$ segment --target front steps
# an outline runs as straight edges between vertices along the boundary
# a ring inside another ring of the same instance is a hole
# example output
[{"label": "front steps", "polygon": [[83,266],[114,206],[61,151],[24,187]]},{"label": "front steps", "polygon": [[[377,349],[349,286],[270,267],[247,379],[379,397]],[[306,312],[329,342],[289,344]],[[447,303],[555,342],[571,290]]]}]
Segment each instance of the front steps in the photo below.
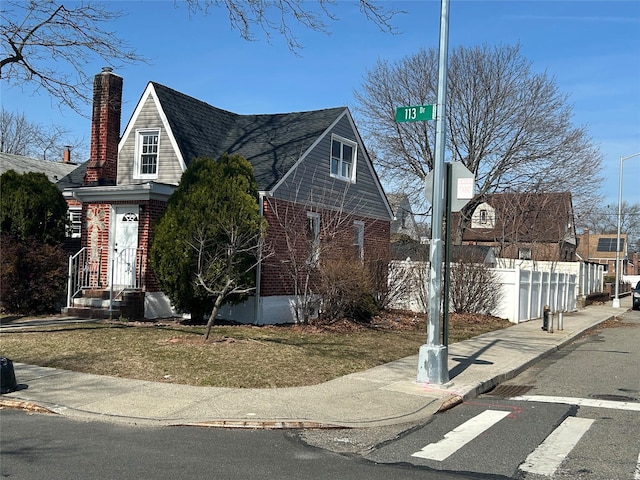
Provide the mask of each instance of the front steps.
[{"label": "front steps", "polygon": [[[73,306],[62,308],[62,314],[68,316],[73,316],[81,318],[98,319],[115,319],[124,318],[128,320],[140,320],[144,319],[144,303],[145,293],[139,290],[129,289],[125,290],[110,302],[110,290],[103,290],[87,289],[82,291],[82,296],[73,299]],[[112,310],[109,309],[112,302]]]}]

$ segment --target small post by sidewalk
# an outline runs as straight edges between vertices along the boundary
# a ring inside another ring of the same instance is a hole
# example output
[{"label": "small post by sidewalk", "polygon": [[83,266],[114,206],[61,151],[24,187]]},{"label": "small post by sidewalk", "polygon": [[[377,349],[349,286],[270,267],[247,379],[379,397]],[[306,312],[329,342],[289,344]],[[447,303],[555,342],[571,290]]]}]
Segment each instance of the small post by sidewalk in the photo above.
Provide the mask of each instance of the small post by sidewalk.
[{"label": "small post by sidewalk", "polygon": [[548,330],[549,319],[550,311],[550,307],[546,304],[543,308],[543,324],[541,328],[546,331]]}]

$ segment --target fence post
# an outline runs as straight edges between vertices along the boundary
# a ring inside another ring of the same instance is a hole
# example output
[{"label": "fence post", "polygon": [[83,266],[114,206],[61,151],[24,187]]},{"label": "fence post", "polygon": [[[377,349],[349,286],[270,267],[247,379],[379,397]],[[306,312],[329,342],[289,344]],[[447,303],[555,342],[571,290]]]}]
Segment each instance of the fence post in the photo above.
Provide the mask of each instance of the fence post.
[{"label": "fence post", "polygon": [[515,293],[516,300],[515,305],[515,313],[514,317],[516,321],[516,324],[520,323],[520,300],[521,302],[520,293],[520,284],[521,280],[520,271],[520,267],[516,266],[514,271],[515,279],[514,277]]},{"label": "fence post", "polygon": [[534,274],[532,269],[529,273],[528,289],[527,296],[527,316],[526,320],[529,320],[533,318],[532,305],[533,283],[534,278],[533,280]]}]

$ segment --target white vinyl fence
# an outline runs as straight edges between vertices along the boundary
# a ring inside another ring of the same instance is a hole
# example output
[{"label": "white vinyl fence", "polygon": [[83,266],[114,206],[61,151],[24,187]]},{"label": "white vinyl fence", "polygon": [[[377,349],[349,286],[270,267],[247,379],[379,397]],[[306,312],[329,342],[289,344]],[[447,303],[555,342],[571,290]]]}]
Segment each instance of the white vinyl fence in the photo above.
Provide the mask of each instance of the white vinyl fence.
[{"label": "white vinyl fence", "polygon": [[577,296],[586,296],[595,293],[600,293],[604,291],[604,265],[592,262],[566,262],[532,261],[496,258],[498,268],[514,268],[518,267],[523,270],[556,272],[576,275],[578,287]]},{"label": "white vinyl fence", "polygon": [[577,288],[576,275],[565,273],[523,270],[517,267],[513,269],[494,269],[502,286],[502,302],[494,315],[505,318],[514,323],[525,321],[542,317],[544,306],[548,306],[552,312],[561,311],[576,311]]},{"label": "white vinyl fence", "polygon": [[[502,291],[501,303],[492,314],[515,323],[541,318],[544,306],[548,305],[551,311],[575,311],[577,307],[577,299],[579,295],[587,295],[591,293],[602,292],[603,282],[603,266],[581,262],[563,262],[561,266],[557,262],[552,265],[536,266],[550,269],[546,271],[525,269],[520,266],[512,268],[492,268]],[[429,266],[428,262],[395,261],[390,264],[390,282],[400,282],[411,287],[403,292],[401,297],[391,307],[419,312],[426,312],[425,295],[426,283]]]}]

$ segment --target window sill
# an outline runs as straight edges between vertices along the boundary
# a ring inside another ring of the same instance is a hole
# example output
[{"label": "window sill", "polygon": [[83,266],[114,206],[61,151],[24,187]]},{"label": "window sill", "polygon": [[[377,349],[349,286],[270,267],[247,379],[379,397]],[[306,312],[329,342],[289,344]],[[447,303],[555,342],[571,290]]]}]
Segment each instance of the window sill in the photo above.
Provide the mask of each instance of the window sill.
[{"label": "window sill", "polygon": [[331,173],[330,176],[332,178],[349,183],[355,184],[356,183],[355,179],[338,175]]}]

